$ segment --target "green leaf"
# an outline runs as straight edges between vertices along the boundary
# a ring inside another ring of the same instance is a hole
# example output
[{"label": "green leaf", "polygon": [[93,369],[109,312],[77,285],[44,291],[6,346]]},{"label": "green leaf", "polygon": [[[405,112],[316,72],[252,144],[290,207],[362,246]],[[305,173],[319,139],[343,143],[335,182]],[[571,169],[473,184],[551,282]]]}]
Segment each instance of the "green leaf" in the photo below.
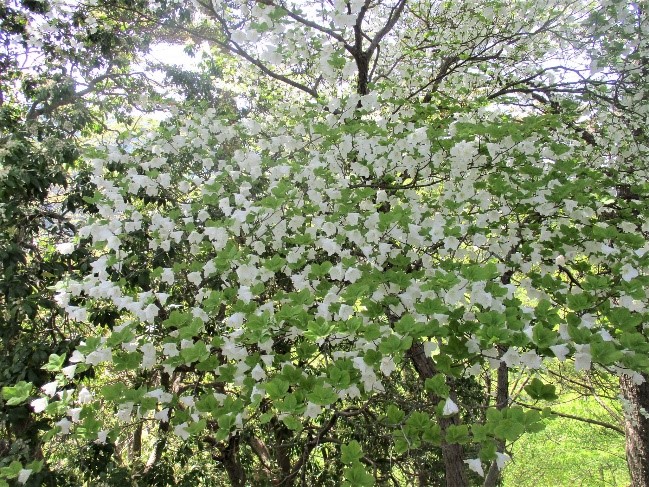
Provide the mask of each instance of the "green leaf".
[{"label": "green leaf", "polygon": [[319,317],[315,320],[309,322],[307,326],[307,330],[304,335],[311,340],[318,340],[318,339],[330,336],[333,332],[335,328],[335,324],[327,321],[323,317]]},{"label": "green leaf", "polygon": [[40,460],[41,461],[35,460],[26,465],[27,470],[28,469],[32,469],[32,473],[37,473],[41,471],[44,465],[44,461]]},{"label": "green leaf", "polygon": [[33,389],[33,384],[23,381],[19,381],[15,386],[4,386],[2,389],[2,396],[6,401],[8,406],[13,406],[21,404],[29,398]]},{"label": "green leaf", "polygon": [[263,385],[270,399],[275,400],[282,398],[288,390],[289,386],[289,382],[278,377],[277,377]]},{"label": "green leaf", "polygon": [[394,452],[398,455],[400,455],[410,450],[410,443],[404,438],[397,438],[394,442]]},{"label": "green leaf", "polygon": [[386,412],[386,416],[390,424],[396,425],[402,422],[405,416],[405,412],[400,409],[396,406],[391,403],[387,408]]},{"label": "green leaf", "polygon": [[181,356],[185,362],[185,363],[200,362],[205,360],[209,357],[210,353],[205,343],[201,339],[192,346],[185,348],[180,351]]},{"label": "green leaf", "polygon": [[330,387],[326,387],[321,385],[316,385],[312,391],[307,394],[307,399],[311,402],[318,405],[322,406],[326,406],[335,402],[338,400],[338,396],[336,392]]},{"label": "green leaf", "polygon": [[447,443],[452,444],[466,444],[469,440],[469,430],[467,425],[450,425],[447,429],[445,438]]},{"label": "green leaf", "polygon": [[406,421],[406,429],[409,435],[416,437],[419,437],[430,425],[432,423],[429,414],[424,412],[418,411],[413,411]]},{"label": "green leaf", "polygon": [[197,422],[193,423],[192,423],[185,429],[192,435],[196,435],[203,431],[206,428],[207,424],[205,419],[202,419]]},{"label": "green leaf", "polygon": [[437,298],[433,299],[427,297],[424,301],[415,304],[415,310],[419,313],[431,315],[448,312],[448,306],[446,306],[441,298]]},{"label": "green leaf", "polygon": [[118,345],[132,341],[135,335],[131,328],[127,326],[117,332],[113,332],[108,338],[106,342],[106,345],[111,348],[115,347]]},{"label": "green leaf", "polygon": [[575,311],[579,311],[584,310],[592,306],[592,297],[585,293],[581,293],[579,294],[569,294],[567,297],[567,301],[568,305],[571,309]]},{"label": "green leaf", "polygon": [[436,445],[441,445],[442,436],[441,429],[439,425],[431,422],[424,430],[422,437],[423,440]]},{"label": "green leaf", "polygon": [[290,415],[283,418],[282,421],[288,429],[292,430],[293,431],[297,431],[301,430],[302,426],[302,424],[295,416],[291,415]]},{"label": "green leaf", "polygon": [[349,465],[361,459],[363,455],[363,451],[359,442],[354,440],[346,444],[341,445],[341,462],[346,465]]},{"label": "green leaf", "polygon": [[501,420],[494,430],[496,437],[510,441],[514,441],[520,437],[524,433],[525,429],[524,425],[514,419],[508,419],[510,418]]},{"label": "green leaf", "polygon": [[10,466],[0,468],[0,476],[5,478],[12,479],[18,477],[19,473],[23,469],[22,465],[19,461],[15,460],[8,465]]},{"label": "green leaf", "polygon": [[203,321],[199,318],[193,318],[189,324],[179,327],[178,332],[179,330],[178,339],[191,339],[198,335],[202,330],[204,326]]},{"label": "green leaf", "polygon": [[558,397],[556,394],[556,386],[548,384],[547,385],[537,378],[533,378],[532,380],[524,389],[530,397],[535,400],[541,400],[552,401],[558,399]]},{"label": "green leaf", "polygon": [[471,431],[473,442],[478,443],[483,442],[487,440],[488,430],[487,426],[479,424],[472,424],[471,427]]},{"label": "green leaf", "polygon": [[117,383],[110,385],[106,385],[101,388],[101,394],[106,400],[111,401],[117,401],[121,399],[124,395],[126,387],[123,383]]},{"label": "green leaf", "polygon": [[400,339],[397,335],[391,335],[382,341],[379,346],[379,351],[384,354],[393,356],[398,355],[400,351],[406,350],[411,347],[412,341],[412,337],[407,336]]},{"label": "green leaf", "polygon": [[196,409],[201,412],[205,412],[214,414],[218,410],[219,404],[217,400],[212,393],[206,393],[200,397],[200,398],[196,403]]},{"label": "green leaf", "polygon": [[592,361],[602,365],[609,365],[618,361],[623,357],[623,353],[617,349],[614,343],[610,341],[603,341],[599,342],[592,342],[590,349]]},{"label": "green leaf", "polygon": [[138,368],[142,360],[143,355],[139,352],[135,351],[133,352],[129,352],[113,353],[113,361],[116,370],[134,370]]},{"label": "green leaf", "polygon": [[362,464],[357,462],[350,467],[344,470],[344,476],[346,480],[342,485],[345,487],[370,487],[374,485],[375,478],[366,471]]},{"label": "green leaf", "polygon": [[430,392],[441,398],[447,398],[450,393],[450,387],[446,383],[446,377],[442,374],[438,374],[433,377],[426,379],[425,384],[425,388]]},{"label": "green leaf", "polygon": [[48,371],[53,372],[57,372],[61,370],[65,361],[65,355],[51,354],[48,359],[48,363],[43,366],[42,369]]},{"label": "green leaf", "polygon": [[547,328],[543,324],[539,323],[533,327],[533,333],[532,337],[534,342],[538,347],[543,348],[547,348],[555,344],[557,339],[557,333]]},{"label": "green leaf", "polygon": [[[497,447],[495,442],[492,440],[487,442],[485,437],[485,440],[481,440],[481,448],[479,453],[479,457],[482,461],[486,462],[490,462],[496,458]],[[479,441],[475,437],[474,435],[474,440]]]}]

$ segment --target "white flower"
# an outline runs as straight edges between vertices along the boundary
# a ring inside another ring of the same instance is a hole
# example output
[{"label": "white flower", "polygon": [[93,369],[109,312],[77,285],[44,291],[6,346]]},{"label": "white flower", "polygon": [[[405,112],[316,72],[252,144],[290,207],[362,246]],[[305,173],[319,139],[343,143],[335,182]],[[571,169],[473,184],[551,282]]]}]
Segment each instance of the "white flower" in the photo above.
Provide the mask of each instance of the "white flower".
[{"label": "white flower", "polygon": [[578,344],[574,346],[577,350],[577,353],[574,354],[575,366],[575,371],[586,370],[590,370],[592,357],[590,351],[590,344]]},{"label": "white flower", "polygon": [[345,280],[351,282],[349,283],[353,283],[356,281],[362,276],[362,272],[359,270],[355,268],[349,268],[345,273],[344,278]]},{"label": "white flower", "polygon": [[58,383],[57,381],[53,381],[43,385],[40,389],[47,395],[50,397],[52,397],[56,394]]},{"label": "white flower", "polygon": [[477,458],[473,459],[465,460],[464,463],[468,464],[469,469],[475,472],[479,475],[483,477],[484,477],[484,473],[483,468],[481,462],[479,458]]},{"label": "white flower", "polygon": [[155,419],[165,423],[169,421],[169,408],[165,408],[155,413],[154,418]]},{"label": "white flower", "polygon": [[104,430],[98,432],[97,438],[94,442],[94,443],[99,444],[104,444],[106,443],[108,431]]},{"label": "white flower", "polygon": [[521,358],[519,353],[515,349],[510,347],[500,359],[507,365],[508,369],[517,365],[521,362]]},{"label": "white flower", "polygon": [[68,366],[61,369],[61,371],[66,378],[71,379],[73,378],[76,370],[77,365],[73,363],[73,365]]},{"label": "white flower", "polygon": [[156,389],[154,390],[149,392],[144,396],[156,398],[160,403],[169,403],[173,400],[173,395],[164,391],[161,389]]},{"label": "white flower", "polygon": [[170,285],[172,285],[173,284],[175,279],[173,271],[171,268],[164,268],[161,276],[161,280],[166,283]]},{"label": "white flower", "polygon": [[74,350],[69,360],[70,363],[78,363],[85,362],[85,357],[82,353],[77,350]]},{"label": "white flower", "polygon": [[33,471],[30,469],[21,469],[18,475],[17,481],[21,484],[25,484]]},{"label": "white flower", "polygon": [[530,350],[521,356],[521,363],[531,369],[537,369],[541,368],[542,364],[542,360],[540,356],[538,356],[534,350]]},{"label": "white flower", "polygon": [[622,273],[622,279],[626,281],[629,281],[633,279],[639,275],[638,271],[629,264],[625,264],[621,269]]},{"label": "white flower", "polygon": [[179,399],[179,400],[182,404],[188,407],[190,407],[194,406],[195,402],[195,400],[193,396],[184,396]]},{"label": "white flower", "polygon": [[240,286],[238,293],[238,297],[245,303],[249,303],[253,298],[253,294],[252,293],[249,286]]},{"label": "white flower", "polygon": [[151,303],[142,311],[142,315],[143,321],[145,321],[149,323],[153,323],[156,316],[157,318],[159,311],[159,309],[155,304]]},{"label": "white flower", "polygon": [[75,248],[75,247],[74,243],[69,242],[63,243],[56,245],[56,251],[62,255],[68,255],[72,254]]},{"label": "white flower", "polygon": [[80,421],[80,414],[82,410],[82,408],[72,408],[68,409],[67,414],[69,415],[72,422],[76,423]]},{"label": "white flower", "polygon": [[86,404],[91,402],[93,397],[92,393],[85,387],[83,387],[79,392],[78,396],[78,400],[79,404]]},{"label": "white flower", "polygon": [[322,411],[322,407],[318,405],[311,402],[307,402],[307,407],[303,415],[309,418],[316,418]]},{"label": "white flower", "polygon": [[178,436],[182,438],[183,440],[187,440],[190,436],[190,434],[187,430],[188,424],[187,422],[183,422],[175,427],[174,429],[174,433]]},{"label": "white flower", "polygon": [[54,424],[57,424],[55,425],[61,428],[60,435],[65,435],[69,434],[70,430],[70,426],[72,425],[72,422],[66,418],[64,418]]},{"label": "white flower", "polygon": [[393,358],[391,357],[383,357],[381,360],[380,369],[382,373],[386,376],[390,376],[392,372],[396,369],[396,366]]},{"label": "white flower", "polygon": [[30,404],[33,409],[35,413],[39,413],[43,411],[44,411],[48,404],[48,400],[45,398],[39,398],[34,400],[30,402]]},{"label": "white flower", "polygon": [[126,403],[120,405],[116,416],[119,422],[127,422],[130,420],[132,408],[133,408],[133,403]]},{"label": "white flower", "polygon": [[169,357],[174,357],[179,355],[179,351],[177,349],[177,344],[173,342],[169,342],[171,343],[164,343],[162,352]]},{"label": "white flower", "polygon": [[102,347],[90,353],[86,358],[85,363],[93,365],[97,365],[102,362],[112,362],[112,350],[106,347]]},{"label": "white flower", "polygon": [[496,452],[496,463],[499,470],[502,470],[507,463],[511,461],[511,457],[507,454],[506,453]]},{"label": "white flower", "polygon": [[554,345],[549,347],[550,349],[555,355],[559,361],[565,361],[566,357],[569,352],[569,347],[565,344],[560,344],[558,345]]},{"label": "white flower", "polygon": [[459,412],[459,408],[455,402],[449,398],[447,398],[443,410],[443,415],[445,416],[449,416],[455,414]]},{"label": "white flower", "polygon": [[252,370],[251,373],[251,377],[257,381],[264,380],[262,379],[266,378],[266,374],[264,370],[260,365],[261,364],[257,364]]},{"label": "white flower", "polygon": [[334,266],[329,270],[329,274],[331,278],[331,279],[339,281],[344,279],[345,273],[342,267],[343,266],[339,264],[335,266]]},{"label": "white flower", "polygon": [[147,342],[140,347],[140,348],[143,353],[142,364],[142,368],[146,370],[151,369],[155,365],[156,359],[156,351],[154,346],[151,342]]}]

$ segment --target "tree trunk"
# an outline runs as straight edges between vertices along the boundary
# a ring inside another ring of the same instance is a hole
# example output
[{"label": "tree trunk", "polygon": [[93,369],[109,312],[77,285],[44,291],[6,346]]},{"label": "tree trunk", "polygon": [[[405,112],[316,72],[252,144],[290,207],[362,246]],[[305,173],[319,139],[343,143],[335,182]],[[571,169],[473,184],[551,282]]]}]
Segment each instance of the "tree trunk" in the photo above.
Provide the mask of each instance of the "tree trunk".
[{"label": "tree trunk", "polygon": [[620,385],[622,397],[629,402],[625,415],[626,454],[631,480],[631,487],[649,487],[649,418],[649,378],[648,374],[642,374],[646,381],[640,385],[635,384],[630,377],[623,375],[620,379]]},{"label": "tree trunk", "polygon": [[294,483],[294,477],[291,477],[292,468],[290,454],[290,449],[288,445],[292,438],[293,432],[286,427],[283,423],[275,418],[274,417],[271,421],[275,439],[275,443],[274,454],[277,464],[280,468],[282,481],[281,479],[280,485],[287,487],[292,487]]},{"label": "tree trunk", "polygon": [[239,453],[240,437],[238,435],[230,437],[227,446],[222,450],[221,460],[225,468],[232,487],[245,487],[246,483],[246,474],[239,458]]},{"label": "tree trunk", "polygon": [[[509,371],[505,362],[501,362],[497,371],[496,407],[499,411],[508,406],[509,398]],[[493,461],[488,471],[484,482],[483,487],[494,487],[499,484],[501,477],[501,473],[496,461]],[[505,448],[505,440],[498,440],[497,451],[504,454]],[[505,350],[501,350],[501,357]]]},{"label": "tree trunk", "polygon": [[[445,466],[445,477],[447,487],[467,487],[468,483],[464,466],[464,458],[462,446],[456,443],[451,444],[447,443],[443,440],[441,448],[443,461]],[[431,358],[425,355],[423,344],[415,341],[409,350],[408,354],[413,362],[414,366],[422,380],[433,377],[436,373],[434,364]],[[457,414],[447,417],[442,417],[439,423],[443,434],[449,426],[459,424],[459,415]],[[441,399],[432,395],[432,400],[436,402]]]}]

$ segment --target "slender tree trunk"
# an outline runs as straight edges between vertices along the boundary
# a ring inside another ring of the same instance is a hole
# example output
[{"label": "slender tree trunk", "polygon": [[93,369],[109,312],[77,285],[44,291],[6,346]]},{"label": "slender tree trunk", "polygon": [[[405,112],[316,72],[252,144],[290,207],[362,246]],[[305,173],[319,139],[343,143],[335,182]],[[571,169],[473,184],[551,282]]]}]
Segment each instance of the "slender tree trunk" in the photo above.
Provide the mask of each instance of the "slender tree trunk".
[{"label": "slender tree trunk", "polygon": [[[445,469],[446,485],[449,487],[467,487],[468,483],[464,466],[464,458],[462,446],[456,443],[451,444],[447,443],[443,440],[441,448]],[[422,380],[433,377],[436,372],[432,359],[425,354],[422,342],[414,342],[409,351],[409,355],[419,375]],[[456,414],[451,416],[441,418],[439,424],[443,434],[449,426],[459,424],[459,415]],[[437,396],[432,396],[433,401],[440,400]]]},{"label": "slender tree trunk", "polygon": [[143,427],[142,422],[138,423],[134,432],[130,454],[132,460],[139,460],[142,454],[142,437]]},{"label": "slender tree trunk", "polygon": [[[496,408],[500,410],[507,406],[509,401],[509,373],[508,368],[505,362],[501,362],[498,368],[497,373],[496,404]],[[484,482],[483,487],[494,487],[499,484],[501,477],[501,473],[495,460],[491,465],[488,471]],[[497,451],[501,453],[505,452],[505,441],[499,439],[497,447]]]},{"label": "slender tree trunk", "polygon": [[[169,421],[164,422],[160,421],[158,427],[158,435],[153,449],[146,463],[143,471],[144,475],[148,474],[153,469],[154,469],[161,457],[166,447],[167,435],[170,429]],[[163,372],[160,377],[160,384],[163,386],[164,390],[172,390],[172,383],[171,376],[168,374]]]},{"label": "slender tree trunk", "polygon": [[630,377],[623,375],[620,379],[621,396],[628,401],[629,408],[625,413],[626,456],[632,483],[632,487],[649,487],[649,378],[648,374],[642,374],[646,381],[640,385],[635,384]]}]

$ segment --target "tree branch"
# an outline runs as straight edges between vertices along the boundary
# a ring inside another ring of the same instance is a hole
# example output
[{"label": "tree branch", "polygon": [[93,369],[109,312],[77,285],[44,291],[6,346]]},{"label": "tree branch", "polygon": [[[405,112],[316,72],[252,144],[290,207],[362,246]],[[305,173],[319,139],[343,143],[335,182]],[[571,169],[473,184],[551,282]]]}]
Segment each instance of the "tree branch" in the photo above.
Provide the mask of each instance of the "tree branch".
[{"label": "tree branch", "polygon": [[[601,421],[582,417],[566,413],[551,411],[551,414],[561,417],[578,421],[599,426],[608,429],[612,430],[624,435],[624,430],[621,428],[615,425]],[[519,405],[527,408],[543,412],[544,408],[534,406],[517,401],[514,401]]]}]

